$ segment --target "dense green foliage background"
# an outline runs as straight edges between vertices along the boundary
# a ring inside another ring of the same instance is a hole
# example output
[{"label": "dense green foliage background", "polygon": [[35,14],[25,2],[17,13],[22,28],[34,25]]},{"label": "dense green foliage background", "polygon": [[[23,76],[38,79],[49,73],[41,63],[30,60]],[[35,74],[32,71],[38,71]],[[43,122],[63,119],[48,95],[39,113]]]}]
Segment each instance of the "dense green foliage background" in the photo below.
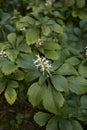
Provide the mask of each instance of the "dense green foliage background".
[{"label": "dense green foliage background", "polygon": [[[34,117],[35,121],[41,126],[46,126],[46,130],[85,130],[87,123],[87,45],[87,0],[25,0],[0,0],[0,100],[1,106],[4,102],[15,106],[17,101],[19,104],[27,102],[32,105],[38,111]],[[18,114],[16,119],[20,125],[25,116]],[[10,125],[11,130],[15,130],[11,126]],[[18,126],[14,128],[19,130]]]}]

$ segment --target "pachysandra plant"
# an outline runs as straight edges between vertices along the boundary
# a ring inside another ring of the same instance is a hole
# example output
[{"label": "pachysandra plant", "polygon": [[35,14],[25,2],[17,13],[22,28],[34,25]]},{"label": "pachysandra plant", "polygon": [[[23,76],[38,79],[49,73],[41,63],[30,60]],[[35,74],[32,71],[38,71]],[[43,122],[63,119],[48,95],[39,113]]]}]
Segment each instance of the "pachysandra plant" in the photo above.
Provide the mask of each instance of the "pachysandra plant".
[{"label": "pachysandra plant", "polygon": [[[85,126],[87,125],[87,14],[85,13],[87,10],[86,0],[69,0],[71,1],[63,0],[65,1],[59,0],[60,1],[54,0],[41,0],[43,1],[37,0],[22,0],[26,6],[25,12],[19,9],[15,10],[11,13],[10,17],[8,14],[2,14],[0,25],[1,30],[0,33],[0,94],[4,96],[7,102],[12,105],[19,99],[18,97],[21,90],[23,94],[26,89],[26,96],[28,100],[32,105],[32,107],[38,108],[38,112],[34,116],[35,121],[41,126],[46,126],[46,130],[85,130]],[[20,8],[22,3],[20,1]]]}]

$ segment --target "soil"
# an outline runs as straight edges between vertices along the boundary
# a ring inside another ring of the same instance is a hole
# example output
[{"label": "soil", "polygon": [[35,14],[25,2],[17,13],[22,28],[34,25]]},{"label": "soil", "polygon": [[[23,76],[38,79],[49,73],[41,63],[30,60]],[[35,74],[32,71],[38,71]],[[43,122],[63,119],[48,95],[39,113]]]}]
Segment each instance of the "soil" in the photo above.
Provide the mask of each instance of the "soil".
[{"label": "soil", "polygon": [[[1,103],[0,106],[0,130],[45,130],[45,129],[44,127],[40,127],[40,126],[36,124],[33,118],[34,114],[36,113],[36,109],[33,109],[31,105],[32,104],[26,103],[22,103],[24,104],[16,102],[15,104],[11,106],[6,103],[6,105],[4,102],[3,106]],[[16,118],[17,114],[18,114],[21,113],[24,117],[21,123],[17,124],[17,122]],[[14,123],[11,123],[12,122]]]}]

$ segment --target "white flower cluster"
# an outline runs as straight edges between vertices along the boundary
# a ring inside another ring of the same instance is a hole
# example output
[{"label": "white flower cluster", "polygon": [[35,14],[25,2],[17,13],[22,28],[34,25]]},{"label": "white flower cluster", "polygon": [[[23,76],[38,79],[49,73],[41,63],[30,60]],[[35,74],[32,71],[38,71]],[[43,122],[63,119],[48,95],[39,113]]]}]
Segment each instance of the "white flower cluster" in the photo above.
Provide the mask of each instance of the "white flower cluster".
[{"label": "white flower cluster", "polygon": [[26,29],[27,28],[24,27],[20,28],[20,31],[25,31]]},{"label": "white flower cluster", "polygon": [[7,57],[6,52],[4,50],[0,50],[0,57]]},{"label": "white flower cluster", "polygon": [[53,2],[55,2],[55,0],[46,0],[46,5],[45,3],[46,6],[51,5],[52,5]]},{"label": "white flower cluster", "polygon": [[87,56],[87,45],[85,48],[85,56]]},{"label": "white flower cluster", "polygon": [[39,72],[43,72],[44,75],[44,72],[47,72],[49,75],[50,73],[49,69],[52,68],[51,64],[49,63],[49,59],[48,61],[45,57],[41,56],[41,57],[38,55],[36,55],[37,59],[35,60],[34,58],[34,63],[36,67],[41,71]]},{"label": "white flower cluster", "polygon": [[38,39],[38,40],[35,44],[36,47],[40,47],[43,43],[43,39]]}]

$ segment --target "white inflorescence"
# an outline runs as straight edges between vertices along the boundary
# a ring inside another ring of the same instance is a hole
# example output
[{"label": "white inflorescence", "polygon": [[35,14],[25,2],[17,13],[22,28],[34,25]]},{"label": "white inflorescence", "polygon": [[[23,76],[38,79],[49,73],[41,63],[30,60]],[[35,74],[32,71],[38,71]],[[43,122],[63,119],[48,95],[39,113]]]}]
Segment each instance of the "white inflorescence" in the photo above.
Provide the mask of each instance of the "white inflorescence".
[{"label": "white inflorescence", "polygon": [[54,0],[46,0],[46,5],[50,4],[48,5],[50,5],[54,2],[56,1]]},{"label": "white inflorescence", "polygon": [[85,48],[85,56],[87,56],[87,45]]},{"label": "white inflorescence", "polygon": [[6,54],[7,53],[3,50],[0,50],[0,57],[7,57]]},{"label": "white inflorescence", "polygon": [[35,45],[36,47],[40,47],[42,45],[43,41],[43,39],[38,39],[38,40]]},{"label": "white inflorescence", "polygon": [[20,31],[25,31],[26,29],[27,28],[24,27],[20,28]]},{"label": "white inflorescence", "polygon": [[49,75],[50,73],[49,69],[52,67],[50,63],[49,64],[49,59],[48,61],[45,57],[41,56],[41,57],[38,55],[36,55],[37,59],[35,60],[34,61],[35,66],[42,72],[45,73],[43,72],[47,72]]}]

